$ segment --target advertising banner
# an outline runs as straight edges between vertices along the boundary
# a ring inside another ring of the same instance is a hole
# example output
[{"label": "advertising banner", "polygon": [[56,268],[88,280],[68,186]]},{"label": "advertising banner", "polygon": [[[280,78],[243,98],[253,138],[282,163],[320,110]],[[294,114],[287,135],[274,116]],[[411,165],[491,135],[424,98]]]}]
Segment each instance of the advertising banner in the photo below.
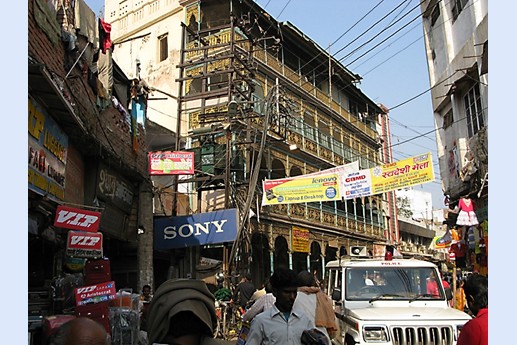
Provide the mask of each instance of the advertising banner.
[{"label": "advertising banner", "polygon": [[228,209],[213,212],[196,214],[186,216],[166,217],[154,218],[154,249],[163,250],[174,248],[180,248],[211,244],[221,243],[234,241],[236,237],[238,228],[238,218],[237,209]]},{"label": "advertising banner", "polygon": [[263,185],[264,194],[263,192],[262,206],[281,204],[286,204],[325,201],[341,200],[339,189],[339,181],[338,174],[322,174],[308,177],[305,175],[289,178],[270,180],[264,180]]},{"label": "advertising banner", "polygon": [[45,195],[54,200],[60,201],[64,200],[65,178],[65,170],[67,158],[68,146],[68,136],[58,125],[33,99],[29,98],[28,105],[28,188],[42,195]]},{"label": "advertising banner", "polygon": [[433,181],[434,175],[431,153],[426,153],[395,162],[379,166],[369,169],[365,169],[350,173],[342,177],[341,184],[342,195],[344,199],[350,199],[387,192],[411,186]]},{"label": "advertising banner", "polygon": [[371,169],[372,189],[372,194],[377,194],[399,189],[406,187],[433,181],[434,179],[434,174],[431,152],[380,166]]},{"label": "advertising banner", "polygon": [[68,234],[66,250],[66,254],[70,256],[76,257],[89,258],[98,258],[103,256],[103,237],[102,233],[94,233],[78,231],[69,231]]},{"label": "advertising banner", "polygon": [[111,300],[116,298],[116,290],[114,281],[110,281],[108,282],[101,283],[94,285],[86,286],[75,288],[74,291],[76,302],[76,306],[80,306],[86,304],[97,303]]},{"label": "advertising banner", "polygon": [[54,226],[64,228],[76,230],[80,230],[90,232],[97,232],[99,226],[101,213],[97,212],[74,208],[61,205],[57,207],[54,223]]},{"label": "advertising banner", "polygon": [[164,151],[148,152],[149,172],[150,175],[179,175],[194,174],[194,152]]},{"label": "advertising banner", "polygon": [[292,226],[292,237],[291,235],[292,241],[292,251],[295,252],[299,252],[308,253],[310,252],[309,241],[309,230],[307,229],[295,226]]}]

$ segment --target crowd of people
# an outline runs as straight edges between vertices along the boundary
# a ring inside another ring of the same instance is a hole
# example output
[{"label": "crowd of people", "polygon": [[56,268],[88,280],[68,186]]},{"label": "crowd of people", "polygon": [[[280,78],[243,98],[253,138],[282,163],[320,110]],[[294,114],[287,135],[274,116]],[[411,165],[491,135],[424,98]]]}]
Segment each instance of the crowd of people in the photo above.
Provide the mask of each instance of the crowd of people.
[{"label": "crowd of people", "polygon": [[[257,290],[254,286],[249,275],[244,275],[232,296],[235,303],[245,310],[242,321],[252,322],[246,338],[246,345],[329,345],[337,333],[338,327],[331,300],[322,290],[314,275],[306,271],[296,274],[292,269],[278,268],[270,275]],[[140,296],[140,314],[143,326],[141,344],[198,345],[228,345],[232,342],[214,337],[218,321],[216,314],[214,294],[210,291],[204,281],[195,279],[172,279],[161,284],[153,296],[150,285],[145,285]],[[465,324],[460,334],[457,345],[488,345],[488,278],[474,273],[466,279],[460,281],[455,298],[455,307],[461,310],[466,307],[474,318]],[[94,320],[82,317],[74,319],[63,325],[52,340],[51,345],[110,345],[110,337],[104,328]],[[432,290],[431,282],[428,287]]]}]

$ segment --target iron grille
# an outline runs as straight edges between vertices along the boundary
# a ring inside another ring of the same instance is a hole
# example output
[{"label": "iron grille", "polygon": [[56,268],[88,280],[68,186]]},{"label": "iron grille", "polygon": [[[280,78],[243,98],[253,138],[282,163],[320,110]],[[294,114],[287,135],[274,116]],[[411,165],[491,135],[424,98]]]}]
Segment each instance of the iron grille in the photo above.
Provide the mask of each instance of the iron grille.
[{"label": "iron grille", "polygon": [[413,326],[403,327],[397,326],[391,328],[392,337],[393,341],[393,345],[452,345],[454,341],[453,330],[451,326]]}]

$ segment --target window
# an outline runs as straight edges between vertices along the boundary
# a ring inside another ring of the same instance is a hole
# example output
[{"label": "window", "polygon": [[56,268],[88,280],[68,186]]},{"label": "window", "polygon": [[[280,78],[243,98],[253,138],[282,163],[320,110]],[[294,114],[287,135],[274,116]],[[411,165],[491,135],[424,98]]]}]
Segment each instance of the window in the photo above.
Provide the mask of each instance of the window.
[{"label": "window", "polygon": [[158,37],[159,43],[159,62],[166,60],[168,57],[168,34],[164,34],[164,35]]},{"label": "window", "polygon": [[469,0],[452,0],[452,12],[453,22],[457,19],[459,15],[465,7],[468,1]]},{"label": "window", "polygon": [[483,116],[483,110],[481,104],[481,100],[479,88],[479,82],[470,89],[464,97],[464,102],[467,121],[467,125],[469,138],[474,136],[480,129],[484,127]]},{"label": "window", "polygon": [[453,112],[451,108],[444,116],[443,125],[443,129],[445,129],[449,127],[453,124],[454,121],[453,116]]}]

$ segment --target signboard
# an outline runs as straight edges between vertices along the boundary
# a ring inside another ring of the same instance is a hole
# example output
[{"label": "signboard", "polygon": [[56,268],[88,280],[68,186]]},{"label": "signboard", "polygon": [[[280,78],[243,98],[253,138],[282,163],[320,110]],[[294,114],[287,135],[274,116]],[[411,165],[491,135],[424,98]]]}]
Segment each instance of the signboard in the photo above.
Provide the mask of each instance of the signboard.
[{"label": "signboard", "polygon": [[177,175],[194,174],[194,152],[166,151],[148,152],[149,172],[150,175]]},{"label": "signboard", "polygon": [[309,253],[310,250],[309,245],[309,230],[304,228],[301,228],[296,226],[292,226],[292,237],[291,235],[292,251],[294,252],[298,252]]},{"label": "signboard", "polygon": [[28,103],[28,183],[29,189],[58,201],[64,200],[65,177],[65,168],[68,146],[68,137],[66,134],[50,116],[46,114],[43,110],[36,102],[29,98]]},{"label": "signboard", "polygon": [[167,217],[154,218],[154,248],[160,250],[175,248],[180,248],[234,241],[237,234],[238,224],[237,209],[228,209],[213,212],[196,214],[187,216]]},{"label": "signboard", "polygon": [[434,181],[434,173],[431,152],[423,154],[398,161],[393,163],[387,164],[370,169],[371,171],[372,194],[377,194],[399,189],[410,186]]},{"label": "signboard", "polygon": [[131,212],[133,197],[133,185],[121,175],[100,162],[98,169],[97,183],[97,196],[102,200],[111,203],[128,214]]},{"label": "signboard", "polygon": [[54,226],[64,228],[76,230],[80,230],[90,232],[97,232],[99,226],[101,213],[97,212],[79,209],[59,205],[57,208],[54,222]]},{"label": "signboard", "polygon": [[338,174],[333,174],[324,174],[313,176],[300,175],[296,177],[272,180],[264,180],[263,185],[264,194],[263,192],[262,206],[281,204],[286,204],[325,201],[341,200],[339,189],[339,181]]},{"label": "signboard", "polygon": [[78,231],[69,231],[68,234],[66,250],[66,254],[72,256],[76,257],[91,258],[98,258],[103,256],[103,237],[102,233],[94,233]]},{"label": "signboard", "polygon": [[74,291],[76,302],[76,306],[79,306],[87,304],[96,303],[112,300],[116,298],[116,290],[114,281],[110,281],[108,282],[100,283],[95,285],[79,287],[74,289]]}]

